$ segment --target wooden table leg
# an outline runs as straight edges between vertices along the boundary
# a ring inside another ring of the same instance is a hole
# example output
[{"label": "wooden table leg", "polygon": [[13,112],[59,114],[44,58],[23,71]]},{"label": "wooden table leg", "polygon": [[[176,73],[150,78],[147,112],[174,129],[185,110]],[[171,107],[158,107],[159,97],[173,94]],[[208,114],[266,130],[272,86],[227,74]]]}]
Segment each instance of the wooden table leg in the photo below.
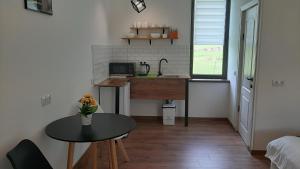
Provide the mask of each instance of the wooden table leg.
[{"label": "wooden table leg", "polygon": [[111,149],[110,145],[110,141],[107,141],[108,149],[108,157],[109,165],[109,169],[113,169],[112,162]]},{"label": "wooden table leg", "polygon": [[75,143],[73,143],[69,142],[68,149],[68,154],[67,165],[67,169],[73,169],[73,163],[74,155],[74,151]]},{"label": "wooden table leg", "polygon": [[91,147],[92,145],[92,169],[97,169],[97,155],[98,149],[97,145],[99,144],[96,143],[92,143]]},{"label": "wooden table leg", "polygon": [[130,160],[126,150],[123,143],[121,139],[119,139],[118,141],[117,139],[117,144],[122,153],[124,157],[126,162],[129,162]]},{"label": "wooden table leg", "polygon": [[118,169],[118,165],[117,158],[116,149],[115,140],[111,139],[113,140],[110,140],[110,147],[111,153],[112,165],[113,169]]}]

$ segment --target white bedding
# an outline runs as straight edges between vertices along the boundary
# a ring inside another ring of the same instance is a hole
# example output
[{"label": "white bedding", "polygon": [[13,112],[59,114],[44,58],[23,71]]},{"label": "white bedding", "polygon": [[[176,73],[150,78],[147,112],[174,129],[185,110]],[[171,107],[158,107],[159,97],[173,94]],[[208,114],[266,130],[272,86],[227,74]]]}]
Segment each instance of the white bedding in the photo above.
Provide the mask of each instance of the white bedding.
[{"label": "white bedding", "polygon": [[267,149],[266,157],[270,159],[272,163],[276,165],[278,169],[300,169],[300,137],[286,136],[281,138],[280,138],[273,141],[268,144]]}]

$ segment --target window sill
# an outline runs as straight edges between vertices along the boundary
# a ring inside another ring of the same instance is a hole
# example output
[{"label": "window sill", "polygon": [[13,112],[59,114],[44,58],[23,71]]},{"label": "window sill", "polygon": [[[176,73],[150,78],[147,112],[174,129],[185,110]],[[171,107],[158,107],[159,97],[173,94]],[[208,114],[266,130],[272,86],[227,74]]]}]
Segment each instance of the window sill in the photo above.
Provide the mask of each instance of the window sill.
[{"label": "window sill", "polygon": [[205,83],[230,83],[230,81],[226,79],[190,79],[190,82],[194,82]]}]

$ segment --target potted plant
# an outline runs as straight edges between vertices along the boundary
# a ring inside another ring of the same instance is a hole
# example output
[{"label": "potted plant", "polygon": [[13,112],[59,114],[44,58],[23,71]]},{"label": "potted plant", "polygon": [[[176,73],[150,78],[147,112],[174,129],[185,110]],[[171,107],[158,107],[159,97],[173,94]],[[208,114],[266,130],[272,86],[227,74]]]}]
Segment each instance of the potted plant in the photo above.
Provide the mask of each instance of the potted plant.
[{"label": "potted plant", "polygon": [[98,105],[96,99],[91,95],[93,94],[87,93],[79,100],[80,105],[79,109],[80,109],[79,115],[80,113],[81,119],[81,123],[84,127],[85,126],[91,125],[92,121],[92,115],[97,111],[98,107]]}]

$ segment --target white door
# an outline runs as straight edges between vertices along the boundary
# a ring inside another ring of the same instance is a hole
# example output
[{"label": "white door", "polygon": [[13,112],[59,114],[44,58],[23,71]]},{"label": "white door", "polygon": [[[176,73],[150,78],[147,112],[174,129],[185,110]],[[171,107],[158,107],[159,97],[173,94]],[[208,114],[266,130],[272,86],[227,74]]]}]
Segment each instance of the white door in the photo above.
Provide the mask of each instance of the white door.
[{"label": "white door", "polygon": [[251,136],[253,113],[253,96],[254,88],[255,70],[257,41],[258,23],[258,5],[250,8],[244,11],[243,17],[242,28],[243,33],[242,52],[241,51],[243,63],[240,86],[241,86],[240,100],[239,127],[239,131],[244,141],[249,148],[251,140]]}]

